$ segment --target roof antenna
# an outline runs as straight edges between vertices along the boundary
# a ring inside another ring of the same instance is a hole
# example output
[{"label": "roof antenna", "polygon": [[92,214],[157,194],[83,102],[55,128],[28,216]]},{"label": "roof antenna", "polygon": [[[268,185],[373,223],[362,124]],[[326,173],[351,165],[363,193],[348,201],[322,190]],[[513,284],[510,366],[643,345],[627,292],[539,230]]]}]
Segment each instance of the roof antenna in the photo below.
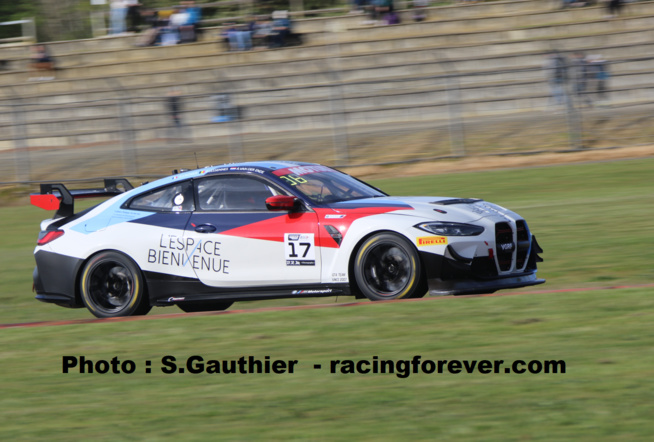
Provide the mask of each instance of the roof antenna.
[{"label": "roof antenna", "polygon": [[199,166],[196,152],[194,152],[194,156],[196,161],[196,169],[199,169]]}]

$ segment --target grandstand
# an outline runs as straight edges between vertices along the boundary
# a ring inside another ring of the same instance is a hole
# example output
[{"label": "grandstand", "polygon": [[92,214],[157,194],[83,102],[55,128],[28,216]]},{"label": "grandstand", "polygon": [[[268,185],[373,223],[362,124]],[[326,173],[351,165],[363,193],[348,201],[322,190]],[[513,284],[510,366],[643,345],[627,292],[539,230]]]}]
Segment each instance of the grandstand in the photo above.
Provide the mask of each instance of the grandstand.
[{"label": "grandstand", "polygon": [[[229,53],[221,40],[219,27],[206,29],[201,42],[163,47],[136,47],[136,35],[48,43],[58,65],[55,81],[29,81],[27,46],[23,43],[0,46],[0,59],[10,62],[8,69],[0,70],[0,152],[39,152],[44,155],[62,148],[78,147],[76,156],[83,158],[82,152],[122,152],[124,165],[116,173],[141,173],[154,171],[143,158],[150,148],[170,147],[170,138],[185,138],[185,151],[201,151],[216,146],[216,162],[260,157],[300,159],[343,164],[388,161],[461,153],[459,143],[475,145],[475,133],[463,142],[453,133],[462,122],[477,122],[480,131],[499,122],[514,121],[517,127],[527,115],[539,121],[551,114],[549,90],[542,67],[545,56],[551,49],[601,54],[611,62],[611,105],[636,110],[652,101],[653,36],[650,24],[654,16],[654,1],[630,3],[620,18],[607,18],[603,6],[559,10],[559,1],[513,0],[429,8],[428,21],[412,23],[409,10],[401,11],[403,23],[390,26],[363,25],[360,14],[296,20],[295,30],[303,35],[303,46]],[[374,144],[378,142],[343,138],[368,133],[380,136],[391,127],[399,130],[433,127],[432,136],[446,143],[427,152],[424,146],[403,156],[392,146],[353,150],[352,144]],[[182,89],[185,134],[172,133],[166,106],[167,94],[174,87]],[[228,93],[241,112],[240,120],[215,124],[217,95]],[[260,153],[269,140],[291,138],[310,147],[305,151],[296,148]],[[124,166],[133,159],[128,149],[141,150],[139,165]],[[13,173],[3,165],[1,181],[11,181]],[[24,166],[34,154],[16,154]],[[34,178],[37,169],[32,160],[28,178]],[[25,180],[25,174],[16,172],[16,180]],[[552,143],[565,147],[567,138]],[[503,146],[500,151],[517,149]],[[40,175],[49,169],[38,169]]]}]

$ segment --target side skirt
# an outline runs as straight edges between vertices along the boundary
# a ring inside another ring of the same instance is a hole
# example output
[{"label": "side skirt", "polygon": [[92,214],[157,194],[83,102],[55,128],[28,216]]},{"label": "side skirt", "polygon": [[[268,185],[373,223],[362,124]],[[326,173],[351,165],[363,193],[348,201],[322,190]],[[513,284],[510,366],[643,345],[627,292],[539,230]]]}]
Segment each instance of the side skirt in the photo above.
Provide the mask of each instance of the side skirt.
[{"label": "side skirt", "polygon": [[168,306],[186,302],[217,301],[240,301],[306,297],[351,296],[349,284],[314,284],[287,286],[236,288],[230,288],[210,287],[203,284],[198,279],[179,277],[151,272],[144,272],[148,287],[150,303],[154,306]]}]

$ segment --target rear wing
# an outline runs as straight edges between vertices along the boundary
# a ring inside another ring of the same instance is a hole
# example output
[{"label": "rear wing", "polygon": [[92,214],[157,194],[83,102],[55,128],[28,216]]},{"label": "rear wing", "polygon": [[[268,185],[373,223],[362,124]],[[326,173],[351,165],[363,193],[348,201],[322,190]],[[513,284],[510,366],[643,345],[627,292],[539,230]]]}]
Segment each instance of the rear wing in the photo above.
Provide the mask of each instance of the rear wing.
[{"label": "rear wing", "polygon": [[49,183],[40,185],[40,193],[30,195],[30,204],[46,210],[58,210],[53,218],[68,217],[74,215],[74,200],[78,198],[111,197],[124,193],[134,188],[128,180],[123,178],[104,178],[104,188],[77,189],[69,190],[63,183]]}]

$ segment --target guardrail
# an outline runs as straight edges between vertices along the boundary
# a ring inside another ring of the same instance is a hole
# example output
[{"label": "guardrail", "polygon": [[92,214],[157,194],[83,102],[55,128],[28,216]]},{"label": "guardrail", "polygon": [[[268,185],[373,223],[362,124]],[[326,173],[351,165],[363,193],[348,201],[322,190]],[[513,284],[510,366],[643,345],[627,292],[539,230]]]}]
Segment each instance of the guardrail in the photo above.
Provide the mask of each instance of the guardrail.
[{"label": "guardrail", "polygon": [[[344,167],[406,163],[472,156],[482,162],[490,156],[529,155],[536,153],[577,151],[644,145],[654,143],[652,91],[652,57],[616,61],[611,64],[612,77],[604,84],[590,79],[582,93],[571,79],[550,97],[546,71],[541,68],[504,70],[508,77],[520,78],[532,71],[532,79],[526,82],[527,91],[503,98],[500,85],[496,93],[469,97],[470,85],[484,78],[484,73],[457,73],[453,66],[443,67],[441,75],[395,79],[343,82],[335,72],[331,81],[321,85],[240,91],[236,83],[216,76],[215,93],[184,94],[182,84],[176,94],[148,96],[123,92],[105,99],[56,102],[34,98],[0,96],[0,181],[16,183],[44,179],[154,174],[170,168],[247,160],[278,159],[311,161]],[[504,84],[504,88],[521,87],[518,80]],[[113,90],[121,91],[117,82]]]}]

